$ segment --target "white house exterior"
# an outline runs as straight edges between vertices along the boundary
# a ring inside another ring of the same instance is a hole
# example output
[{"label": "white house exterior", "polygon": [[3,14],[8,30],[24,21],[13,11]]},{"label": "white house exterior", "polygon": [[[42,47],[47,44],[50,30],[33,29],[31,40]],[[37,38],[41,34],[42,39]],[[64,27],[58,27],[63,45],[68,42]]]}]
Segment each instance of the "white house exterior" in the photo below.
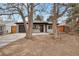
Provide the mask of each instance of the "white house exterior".
[{"label": "white house exterior", "polygon": [[0,33],[2,34],[6,34],[11,33],[11,30],[12,26],[16,26],[15,22],[14,22],[10,19],[9,19],[5,21],[4,22],[2,18],[0,18]]},{"label": "white house exterior", "polygon": [[6,33],[11,33],[11,30],[12,26],[16,26],[16,24],[12,21],[5,21],[5,25]]},{"label": "white house exterior", "polygon": [[2,18],[0,18],[0,34],[6,33],[5,32],[5,24],[3,22]]},{"label": "white house exterior", "polygon": [[[33,31],[34,33],[45,32],[52,32],[52,22],[39,21],[34,21],[33,24]],[[24,26],[23,22],[18,22],[16,23],[17,25],[17,32],[21,33],[25,32]],[[28,26],[28,23],[27,24]]]},{"label": "white house exterior", "polygon": [[[16,32],[19,33],[24,33],[25,31],[24,25],[23,22],[19,22],[15,23],[15,22],[11,20],[13,19],[8,19],[8,20],[3,22],[1,18],[0,23],[0,32],[7,34],[8,33],[12,33],[12,26],[15,26],[16,28]],[[52,22],[40,21],[34,21],[33,24],[33,31],[34,33],[47,32],[52,32]],[[28,21],[27,21],[27,25],[28,25]],[[27,20],[27,17],[26,19]]]}]

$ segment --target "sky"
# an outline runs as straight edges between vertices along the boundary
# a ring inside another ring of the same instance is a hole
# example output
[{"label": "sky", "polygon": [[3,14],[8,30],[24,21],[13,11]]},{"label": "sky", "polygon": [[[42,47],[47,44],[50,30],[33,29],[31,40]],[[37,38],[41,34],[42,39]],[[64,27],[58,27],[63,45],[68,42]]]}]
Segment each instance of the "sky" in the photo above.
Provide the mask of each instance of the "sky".
[{"label": "sky", "polygon": [[0,3],[79,3],[79,0],[0,0]]},{"label": "sky", "polygon": [[[52,6],[49,2],[48,4],[44,5],[46,6],[41,6],[44,8],[42,12],[41,9],[41,7],[39,5],[34,8],[37,9],[41,11],[41,12],[36,11],[35,14],[35,15],[39,15],[43,16],[45,22],[47,19],[51,14],[51,11],[50,13]],[[17,22],[22,22],[22,19],[20,15],[13,15],[12,18],[12,20],[19,21]],[[63,22],[63,20],[64,20],[68,17],[64,16],[60,18],[59,19],[59,23]],[[7,15],[3,15],[2,18],[3,16],[3,20],[7,20],[8,19]],[[24,12],[25,16],[27,13],[25,10]],[[64,8],[59,9],[62,10],[60,12],[64,10]],[[4,8],[4,7],[3,6],[3,8]],[[35,17],[35,16],[34,15],[34,17]]]}]

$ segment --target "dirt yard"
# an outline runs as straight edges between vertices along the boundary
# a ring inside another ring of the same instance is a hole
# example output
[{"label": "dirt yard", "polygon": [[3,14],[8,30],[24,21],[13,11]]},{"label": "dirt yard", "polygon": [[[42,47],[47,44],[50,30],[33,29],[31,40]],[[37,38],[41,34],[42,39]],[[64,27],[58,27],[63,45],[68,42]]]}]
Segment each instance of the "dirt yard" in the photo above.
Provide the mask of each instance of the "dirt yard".
[{"label": "dirt yard", "polygon": [[61,34],[61,38],[62,36],[61,40],[57,39],[53,39],[52,35],[41,35],[33,36],[33,38],[31,39],[27,39],[29,40],[22,38],[24,39],[19,40],[15,42],[13,42],[10,44],[1,48],[0,49],[0,55],[5,56],[9,56],[7,55],[12,56],[79,56],[79,35],[73,35],[65,34]]}]

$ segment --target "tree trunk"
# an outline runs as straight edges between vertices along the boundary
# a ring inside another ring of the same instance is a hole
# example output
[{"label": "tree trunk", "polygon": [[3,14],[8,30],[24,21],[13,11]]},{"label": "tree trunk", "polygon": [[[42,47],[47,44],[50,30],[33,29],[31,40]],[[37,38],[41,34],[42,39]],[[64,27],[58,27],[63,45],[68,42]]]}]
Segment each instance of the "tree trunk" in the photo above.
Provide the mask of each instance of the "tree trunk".
[{"label": "tree trunk", "polygon": [[24,24],[26,36],[25,38],[29,37],[28,36],[27,34],[28,32],[27,27],[27,23],[24,16],[23,15],[23,14],[19,8],[18,9],[18,10],[22,18]]},{"label": "tree trunk", "polygon": [[28,39],[31,39],[32,38],[32,34],[33,22],[33,3],[30,3],[29,13],[28,18]]},{"label": "tree trunk", "polygon": [[27,32],[28,34],[27,26],[27,22],[25,21],[25,17],[22,16],[23,21],[25,29],[26,37],[25,38],[29,37],[28,36],[28,35]]},{"label": "tree trunk", "polygon": [[25,29],[26,37],[25,38],[29,37],[28,36],[28,35],[27,32],[28,34],[27,26],[27,22],[25,21],[23,21]]},{"label": "tree trunk", "polygon": [[58,30],[57,21],[58,17],[57,12],[57,6],[58,6],[55,2],[53,6],[53,10],[52,23],[52,28],[54,36],[54,38],[59,38],[59,34],[60,35]]},{"label": "tree trunk", "polygon": [[56,20],[53,20],[52,28],[55,39],[57,36],[57,29]]},{"label": "tree trunk", "polygon": [[56,39],[60,39],[60,34],[57,23],[57,20],[53,20],[52,28],[55,40]]},{"label": "tree trunk", "polygon": [[29,19],[28,26],[28,37],[26,38],[30,39],[32,36],[32,29],[33,25],[32,20],[31,18],[27,18]]}]

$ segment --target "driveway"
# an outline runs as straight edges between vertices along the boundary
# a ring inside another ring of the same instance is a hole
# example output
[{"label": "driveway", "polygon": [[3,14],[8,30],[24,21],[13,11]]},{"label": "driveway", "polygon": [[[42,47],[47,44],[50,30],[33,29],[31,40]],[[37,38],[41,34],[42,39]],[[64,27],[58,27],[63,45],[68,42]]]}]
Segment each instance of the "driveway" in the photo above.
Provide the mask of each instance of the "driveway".
[{"label": "driveway", "polygon": [[[20,39],[24,37],[25,37],[25,33],[17,33],[15,34],[10,34],[3,36],[0,37],[0,47],[7,45],[12,42]],[[48,35],[48,33],[33,33],[33,35]]]}]

